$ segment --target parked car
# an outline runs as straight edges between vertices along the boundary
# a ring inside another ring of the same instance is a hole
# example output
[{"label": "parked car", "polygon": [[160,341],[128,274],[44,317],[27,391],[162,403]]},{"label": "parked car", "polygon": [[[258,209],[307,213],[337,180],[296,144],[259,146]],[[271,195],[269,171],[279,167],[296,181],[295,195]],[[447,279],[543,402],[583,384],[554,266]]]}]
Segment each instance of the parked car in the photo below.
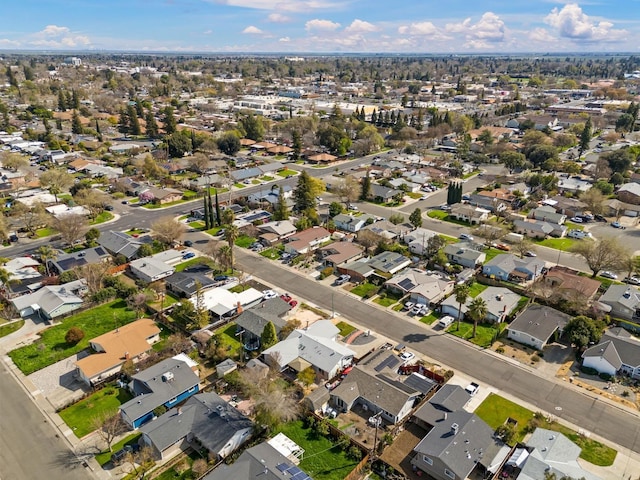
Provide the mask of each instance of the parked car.
[{"label": "parked car", "polygon": [[471,396],[472,396],[476,395],[479,390],[479,386],[477,383],[473,382],[472,381],[465,389],[465,391]]},{"label": "parked car", "polygon": [[400,354],[400,359],[406,363],[407,362],[411,361],[415,356],[415,354],[411,352],[406,351]]},{"label": "parked car", "polygon": [[509,251],[511,250],[511,247],[503,243],[498,243],[495,248],[500,249],[498,250]]},{"label": "parked car", "polygon": [[336,286],[342,285],[350,281],[351,277],[349,276],[351,275],[343,274],[336,279],[335,284]]},{"label": "parked car", "polygon": [[464,233],[463,233],[459,235],[459,239],[463,240],[472,241],[474,240],[474,237],[468,234]]},{"label": "parked car", "polygon": [[229,278],[229,276],[225,275],[217,275],[212,279],[216,282],[224,282],[228,280]]},{"label": "parked car", "polygon": [[413,306],[411,310],[411,314],[416,315],[420,314],[421,311],[423,306],[421,304],[417,304]]},{"label": "parked car", "polygon": [[604,271],[600,273],[600,275],[601,277],[609,279],[617,279],[618,275],[610,271]]},{"label": "parked car", "polygon": [[599,222],[603,222],[606,223],[607,221],[605,217],[601,215],[597,214],[595,215],[594,216],[595,220]]},{"label": "parked car", "polygon": [[263,291],[263,300],[264,298],[266,300],[275,298],[279,295],[274,290],[267,290]]},{"label": "parked car", "polygon": [[455,320],[454,316],[446,315],[439,320],[437,325],[443,328],[448,328]]},{"label": "parked car", "polygon": [[196,254],[192,252],[187,252],[182,255],[182,259],[185,260],[193,258],[197,255]]},{"label": "parked car", "polygon": [[105,211],[113,211],[114,209],[115,208],[111,205],[105,205],[104,208]]},{"label": "parked car", "polygon": [[409,301],[404,304],[404,308],[409,311],[415,306],[415,303],[410,301]]},{"label": "parked car", "polygon": [[113,453],[111,457],[111,460],[114,465],[118,465],[122,463],[126,458],[128,454],[132,454],[137,452],[140,450],[140,446],[137,444],[130,445],[126,445],[121,449]]},{"label": "parked car", "polygon": [[185,240],[183,243],[184,246],[188,247],[192,247],[193,245],[193,241],[189,240]]},{"label": "parked car", "polygon": [[570,217],[570,221],[574,223],[583,223],[583,219],[580,217],[575,216],[571,218]]},{"label": "parked car", "polygon": [[623,226],[617,221],[615,221],[611,223],[611,226],[618,229],[623,229],[627,228]]},{"label": "parked car", "polygon": [[632,276],[630,277],[625,277],[623,281],[625,283],[631,284],[634,285],[640,285],[640,277]]}]

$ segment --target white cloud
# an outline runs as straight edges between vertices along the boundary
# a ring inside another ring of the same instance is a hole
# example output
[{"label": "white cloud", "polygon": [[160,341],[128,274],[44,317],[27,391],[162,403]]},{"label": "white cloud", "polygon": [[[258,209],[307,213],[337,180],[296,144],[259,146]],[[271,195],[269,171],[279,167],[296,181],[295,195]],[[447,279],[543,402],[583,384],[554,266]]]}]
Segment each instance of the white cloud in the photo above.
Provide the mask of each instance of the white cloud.
[{"label": "white cloud", "polygon": [[424,22],[412,23],[409,25],[403,25],[398,28],[398,33],[405,35],[426,36],[431,37],[435,37],[440,35],[440,31],[432,22],[426,21]]},{"label": "white cloud", "polygon": [[283,37],[279,39],[279,42],[285,43],[290,42],[290,37]]},{"label": "white cloud", "polygon": [[349,26],[345,28],[345,32],[352,33],[368,33],[377,31],[379,29],[375,25],[369,22],[358,19],[355,19]]},{"label": "white cloud", "polygon": [[452,33],[459,33],[464,32],[468,30],[470,25],[471,25],[471,18],[467,18],[462,22],[454,24],[446,24],[445,29],[447,32]]},{"label": "white cloud", "polygon": [[503,42],[505,35],[505,25],[503,20],[497,15],[492,12],[485,12],[477,23],[473,24],[470,18],[458,23],[451,23],[446,25],[445,29],[448,33],[459,34],[464,34],[466,39],[466,45],[473,49],[484,48],[487,46],[486,42]]},{"label": "white cloud", "polygon": [[345,5],[339,2],[334,2],[326,0],[213,0],[217,3],[222,3],[231,6],[264,10],[274,10],[296,12],[307,12],[313,10],[337,9]]},{"label": "white cloud", "polygon": [[260,29],[252,25],[247,27],[242,31],[243,34],[247,34],[258,35],[264,34],[264,32]]},{"label": "white cloud", "polygon": [[314,20],[307,21],[304,28],[308,31],[334,31],[340,27],[340,23],[333,22],[329,20],[317,19],[312,19]]},{"label": "white cloud", "polygon": [[69,47],[90,46],[91,42],[88,36],[79,34],[71,31],[68,27],[53,25],[47,25],[44,29],[32,35],[33,40],[29,41],[29,44],[36,46],[42,46],[52,48]]},{"label": "white cloud", "polygon": [[529,32],[528,37],[531,40],[537,42],[552,42],[556,40],[556,39],[547,29],[543,28],[535,28]]},{"label": "white cloud", "polygon": [[276,23],[286,23],[291,21],[292,19],[289,17],[285,15],[277,13],[272,13],[268,15],[267,19],[269,22]]},{"label": "white cloud", "polygon": [[559,34],[563,37],[581,41],[615,41],[621,39],[627,32],[624,30],[618,30],[612,29],[613,23],[606,21],[601,21],[597,22],[584,13],[578,4],[572,3],[566,5],[561,9],[555,8],[544,19],[545,23],[557,29]]},{"label": "white cloud", "polygon": [[202,33],[205,35],[211,35],[213,32],[213,30],[209,29],[207,30],[206,30]]},{"label": "white cloud", "polygon": [[7,47],[17,47],[21,45],[19,41],[12,40],[8,39],[4,38],[6,39],[0,39],[0,46]]}]

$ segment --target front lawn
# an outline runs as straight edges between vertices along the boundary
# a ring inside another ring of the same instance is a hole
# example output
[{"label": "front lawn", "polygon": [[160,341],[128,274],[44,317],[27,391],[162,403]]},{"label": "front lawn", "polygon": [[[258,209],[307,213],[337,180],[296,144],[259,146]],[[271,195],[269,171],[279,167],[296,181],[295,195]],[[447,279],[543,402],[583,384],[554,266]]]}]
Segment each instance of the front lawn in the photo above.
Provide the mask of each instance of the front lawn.
[{"label": "front lawn", "polygon": [[283,250],[280,249],[276,247],[272,247],[264,250],[259,253],[262,256],[271,260],[275,260],[279,259],[281,255]]},{"label": "front lawn", "polygon": [[488,286],[489,285],[484,285],[477,282],[475,282],[470,285],[469,292],[469,297],[474,298],[484,291]]},{"label": "front lawn", "polygon": [[94,218],[90,223],[90,225],[97,225],[111,220],[115,217],[114,216],[113,214],[107,211],[103,211]]},{"label": "front lawn", "polygon": [[287,178],[291,176],[297,175],[298,173],[297,171],[289,169],[287,169],[277,172],[277,175],[281,177]]},{"label": "front lawn", "polygon": [[[129,309],[124,300],[116,300],[68,317],[59,324],[41,332],[41,338],[32,344],[21,347],[10,352],[9,355],[18,368],[26,375],[30,374],[45,367],[76,354],[89,346],[89,340],[112,330],[117,326],[121,326],[135,320],[136,316],[135,312]],[[80,328],[85,334],[84,338],[76,344],[68,344],[65,340],[66,332],[73,326]]]},{"label": "front lawn", "polygon": [[391,306],[397,303],[398,301],[399,300],[391,296],[377,296],[373,301],[373,302],[386,308]]},{"label": "front lawn", "polygon": [[568,251],[574,246],[576,242],[585,241],[589,241],[588,239],[580,240],[569,238],[549,238],[535,242],[539,245],[555,249],[564,251]]},{"label": "front lawn", "polygon": [[431,325],[439,319],[438,315],[436,313],[432,312],[430,314],[421,318],[420,317],[420,322],[427,324],[427,325]]},{"label": "front lawn", "polygon": [[568,221],[567,220],[564,224],[567,228],[569,230],[578,230],[582,231],[584,230],[584,226],[582,224],[578,224]]},{"label": "front lawn", "polygon": [[235,245],[241,248],[249,248],[252,244],[256,242],[256,238],[253,237],[248,235],[241,235],[235,240]]},{"label": "front lawn", "polygon": [[351,290],[351,293],[361,297],[369,297],[371,294],[379,289],[379,287],[367,282],[365,282],[358,285]]},{"label": "front lawn", "polygon": [[427,215],[431,218],[442,220],[444,220],[448,217],[448,213],[444,211],[440,210],[430,210]]},{"label": "front lawn", "polygon": [[4,325],[0,326],[0,338],[1,338],[17,331],[24,326],[25,321],[24,320],[20,320]]},{"label": "front lawn", "polygon": [[45,237],[50,236],[56,233],[56,232],[53,228],[45,227],[46,228],[41,228],[36,230],[35,234],[37,238],[41,238]]},{"label": "front lawn", "polygon": [[[185,455],[183,461],[179,462],[175,465],[169,468],[158,475],[153,477],[156,480],[190,480],[196,478],[196,474],[192,473],[191,467],[196,460],[202,458],[202,457],[199,453],[192,449]],[[179,473],[180,467],[189,465],[189,468]]]},{"label": "front lawn", "polygon": [[359,462],[348,458],[344,452],[335,442],[328,438],[320,435],[310,429],[304,427],[302,421],[298,420],[281,426],[274,433],[283,433],[297,444],[304,449],[307,453],[300,462],[299,467],[315,480],[341,480],[345,478]]},{"label": "front lawn", "polygon": [[421,199],[423,194],[419,192],[407,192],[406,195],[407,196],[415,200]]},{"label": "front lawn", "polygon": [[237,188],[242,189],[246,187],[247,186],[241,183],[234,183],[233,186]]},{"label": "front lawn", "polygon": [[[460,323],[460,329],[457,331],[457,322],[455,322],[448,328],[447,333],[449,333],[460,338],[467,340],[476,345],[486,348],[491,346],[497,337],[497,329],[495,324],[491,323],[480,323],[478,324],[475,337],[471,339],[473,332],[473,324],[469,322],[464,321]],[[502,332],[507,326],[505,322],[499,324],[499,331]]]},{"label": "front lawn", "polygon": [[188,223],[188,225],[189,227],[197,230],[200,230],[206,226],[205,222],[201,221],[197,220],[199,221],[195,221]]},{"label": "front lawn", "polygon": [[340,331],[340,335],[344,338],[345,338],[356,330],[356,327],[353,326],[343,321],[340,322],[336,324],[336,326]]},{"label": "front lawn", "polygon": [[513,443],[522,441],[528,429],[530,422],[535,423],[540,427],[556,431],[565,435],[582,449],[580,458],[595,465],[602,466],[608,466],[612,465],[617,455],[617,451],[601,443],[579,434],[573,430],[554,421],[550,422],[545,418],[511,401],[492,393],[487,397],[475,411],[478,416],[494,429],[504,424],[509,417],[517,421],[516,434]]},{"label": "front lawn", "polygon": [[95,456],[96,460],[101,467],[108,463],[111,459],[112,454],[123,448],[126,445],[133,445],[138,443],[138,441],[142,434],[140,433],[135,433],[130,435],[113,445],[111,451],[107,450]]},{"label": "front lawn", "polygon": [[485,263],[491,260],[500,254],[509,253],[492,247],[485,250],[484,251],[486,258]]},{"label": "front lawn", "polygon": [[73,431],[78,438],[81,438],[95,430],[97,426],[95,423],[97,418],[105,418],[117,414],[120,406],[126,402],[133,398],[129,391],[123,388],[109,387],[105,387],[86,398],[71,406],[59,412],[60,416],[64,421]]},{"label": "front lawn", "polygon": [[175,272],[181,272],[187,268],[196,265],[202,264],[207,265],[213,269],[215,269],[215,263],[212,259],[205,257],[195,257],[184,262],[180,263],[175,266]]}]

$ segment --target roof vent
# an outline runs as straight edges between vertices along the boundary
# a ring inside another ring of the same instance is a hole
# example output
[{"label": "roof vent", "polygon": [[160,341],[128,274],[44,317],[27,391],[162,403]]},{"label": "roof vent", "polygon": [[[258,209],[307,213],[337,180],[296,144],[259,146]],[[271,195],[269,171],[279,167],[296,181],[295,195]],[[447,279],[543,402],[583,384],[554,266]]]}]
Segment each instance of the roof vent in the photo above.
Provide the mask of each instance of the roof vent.
[{"label": "roof vent", "polygon": [[162,380],[166,382],[169,382],[173,380],[174,378],[174,374],[171,372],[165,372],[162,376]]},{"label": "roof vent", "polygon": [[458,433],[459,429],[459,425],[457,423],[453,423],[451,426],[451,432],[454,436],[455,435]]}]

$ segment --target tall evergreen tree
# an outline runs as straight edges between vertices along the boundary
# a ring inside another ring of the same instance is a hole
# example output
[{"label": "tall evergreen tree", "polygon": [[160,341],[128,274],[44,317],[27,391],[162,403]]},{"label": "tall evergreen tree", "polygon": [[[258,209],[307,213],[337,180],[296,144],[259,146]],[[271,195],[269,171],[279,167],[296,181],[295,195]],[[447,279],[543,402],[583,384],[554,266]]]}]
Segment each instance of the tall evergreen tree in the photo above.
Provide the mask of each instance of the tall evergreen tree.
[{"label": "tall evergreen tree", "polygon": [[78,114],[76,110],[74,110],[72,116],[72,133],[77,134],[82,134],[83,132],[83,127]]},{"label": "tall evergreen tree", "polygon": [[305,169],[298,178],[298,183],[296,188],[294,191],[294,199],[296,210],[299,212],[304,212],[310,209],[315,209],[316,205],[316,201],[311,183],[312,179]]},{"label": "tall evergreen tree", "polygon": [[292,132],[292,141],[293,155],[296,160],[300,157],[300,154],[302,150],[302,138],[300,133],[297,129]]},{"label": "tall evergreen tree", "polygon": [[102,136],[98,120],[96,118],[95,123],[95,128],[97,136],[99,141],[102,141]]},{"label": "tall evergreen tree", "polygon": [[222,223],[222,219],[220,209],[220,205],[219,203],[218,192],[216,188],[215,195],[215,207],[216,219],[216,223],[219,227]]},{"label": "tall evergreen tree", "polygon": [[210,216],[209,212],[210,208],[209,203],[209,198],[207,194],[205,194],[203,198],[204,208],[204,214],[205,226],[206,230],[212,229],[212,225],[210,223]]},{"label": "tall evergreen tree", "polygon": [[141,135],[141,128],[135,107],[132,105],[127,105],[127,114],[129,121],[129,129],[131,134],[137,136]]},{"label": "tall evergreen tree", "polygon": [[375,109],[372,113],[371,118],[371,123],[375,125],[377,122],[377,114]]},{"label": "tall evergreen tree", "polygon": [[168,135],[172,134],[176,131],[177,125],[176,119],[175,119],[173,107],[168,106],[164,110],[164,129],[166,134]]},{"label": "tall evergreen tree", "polygon": [[579,159],[582,155],[589,147],[592,135],[592,126],[591,117],[588,117],[586,121],[583,129],[580,136],[579,153],[578,157]]},{"label": "tall evergreen tree", "polygon": [[280,187],[279,188],[278,200],[276,204],[273,215],[273,219],[276,221],[288,220],[289,216],[289,213],[284,194],[284,188]]},{"label": "tall evergreen tree", "polygon": [[154,115],[151,109],[149,109],[146,114],[145,118],[146,128],[146,133],[150,138],[154,139],[159,137],[159,132],[157,123]]},{"label": "tall evergreen tree", "polygon": [[77,90],[73,89],[72,92],[71,108],[78,110],[80,107],[80,99]]},{"label": "tall evergreen tree", "polygon": [[213,200],[212,202],[211,192],[210,188],[207,188],[207,192],[209,207],[209,222],[213,228],[217,223],[216,218],[216,212],[214,209]]},{"label": "tall evergreen tree", "polygon": [[367,168],[367,172],[365,176],[362,180],[360,199],[364,201],[368,200],[371,194],[371,180],[369,171]]},{"label": "tall evergreen tree", "polygon": [[58,93],[58,110],[63,112],[66,111],[66,101],[63,90],[59,90]]}]

